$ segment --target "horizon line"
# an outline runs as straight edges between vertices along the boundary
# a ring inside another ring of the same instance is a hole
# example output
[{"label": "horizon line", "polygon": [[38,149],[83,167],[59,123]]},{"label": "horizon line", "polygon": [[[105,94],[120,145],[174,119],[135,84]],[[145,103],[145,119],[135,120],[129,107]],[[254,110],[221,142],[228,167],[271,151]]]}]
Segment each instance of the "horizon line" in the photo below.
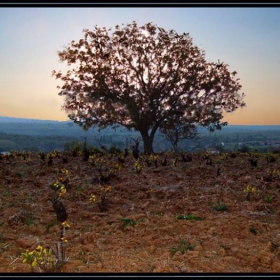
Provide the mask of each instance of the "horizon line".
[{"label": "horizon line", "polygon": [[[67,120],[60,120],[44,119],[29,118],[23,117],[18,117],[4,116],[0,116],[0,118],[4,118],[21,119],[31,120],[44,121],[48,121],[61,122],[65,122],[69,121],[73,122],[73,121],[69,119]],[[280,122],[279,124],[233,124],[227,123],[229,124],[225,126],[280,126]]]}]

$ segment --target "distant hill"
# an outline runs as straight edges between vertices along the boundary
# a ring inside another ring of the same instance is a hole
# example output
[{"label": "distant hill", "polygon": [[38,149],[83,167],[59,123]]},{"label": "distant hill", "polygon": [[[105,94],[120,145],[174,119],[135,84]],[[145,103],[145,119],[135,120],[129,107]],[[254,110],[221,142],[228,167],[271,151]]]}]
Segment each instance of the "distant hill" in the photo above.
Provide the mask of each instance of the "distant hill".
[{"label": "distant hill", "polygon": [[[121,127],[114,130],[109,127],[105,129],[100,133],[98,132],[98,128],[92,128],[87,131],[83,130],[79,125],[70,120],[65,121],[43,120],[38,119],[18,118],[14,117],[0,116],[0,134],[3,133],[8,134],[31,135],[36,136],[41,135],[55,135],[77,137],[75,138],[84,137],[87,135],[120,134],[127,134],[128,132],[125,128]],[[129,134],[134,134],[133,129]]]},{"label": "distant hill", "polygon": [[0,116],[0,123],[41,123],[45,122],[50,123],[57,123],[61,121],[47,120],[34,119],[26,118],[18,118],[14,117]]},{"label": "distant hill", "polygon": [[[0,116],[0,124],[5,124],[9,123],[18,124],[31,124],[53,125],[51,124],[58,125],[73,125],[77,128],[81,129],[78,125],[73,123],[73,121],[69,120],[65,121],[47,120],[36,119],[24,118],[9,117],[5,116]],[[251,132],[256,131],[272,130],[279,131],[280,129],[280,125],[230,125],[223,127],[222,131],[225,132],[230,132],[239,131],[241,132],[242,130]],[[125,128],[118,128],[114,131],[118,133],[127,132]],[[205,128],[199,128],[199,132],[202,133],[209,133],[209,131]],[[219,133],[219,130],[216,130],[216,133]]]}]

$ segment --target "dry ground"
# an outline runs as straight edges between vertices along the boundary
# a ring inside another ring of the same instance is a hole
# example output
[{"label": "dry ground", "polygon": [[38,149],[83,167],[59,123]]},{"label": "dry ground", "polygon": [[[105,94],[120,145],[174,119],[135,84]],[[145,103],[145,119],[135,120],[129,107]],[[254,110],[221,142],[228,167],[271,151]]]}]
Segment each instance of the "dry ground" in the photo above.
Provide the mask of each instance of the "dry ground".
[{"label": "dry ground", "polygon": [[[186,163],[179,158],[175,167],[173,155],[167,155],[167,166],[160,165],[164,155],[158,155],[158,167],[153,163],[149,167],[145,161],[149,156],[142,155],[142,171],[137,173],[134,166],[135,160],[132,155],[127,156],[124,163],[119,163],[117,155],[112,156],[106,155],[85,161],[82,155],[75,157],[71,154],[56,154],[53,159],[53,164],[48,164],[48,159],[42,160],[39,154],[26,154],[25,160],[22,156],[2,158],[0,162],[0,191],[1,195],[0,214],[0,273],[31,272],[31,264],[23,263],[22,252],[34,250],[38,245],[54,248],[60,237],[61,229],[51,201],[54,191],[50,186],[61,176],[60,171],[64,168],[69,171],[69,182],[66,193],[60,198],[67,210],[70,228],[66,230],[66,261],[60,272],[72,273],[97,272],[117,273],[121,272],[218,273],[224,272],[276,273],[280,272],[280,177],[280,155],[245,154],[237,153],[236,158],[229,154],[211,155],[211,160],[205,158],[205,154],[192,154],[192,161]],[[99,205],[101,188],[112,187],[106,194],[107,210],[101,211]],[[114,174],[99,184],[100,176],[96,176],[98,168],[103,170],[103,174]],[[248,198],[244,189],[249,185],[257,190]],[[91,203],[89,199],[93,193],[98,201]],[[62,162],[67,157],[68,163]]]}]

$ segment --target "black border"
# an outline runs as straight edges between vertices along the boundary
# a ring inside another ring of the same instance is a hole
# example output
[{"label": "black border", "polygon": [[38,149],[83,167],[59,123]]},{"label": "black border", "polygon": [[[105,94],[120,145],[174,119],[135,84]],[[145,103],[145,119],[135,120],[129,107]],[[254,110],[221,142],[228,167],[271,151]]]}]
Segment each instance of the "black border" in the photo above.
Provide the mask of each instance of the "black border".
[{"label": "black border", "polygon": [[244,277],[248,278],[252,277],[257,278],[262,277],[269,278],[273,277],[274,279],[279,277],[280,279],[280,274],[274,273],[105,273],[107,272],[101,273],[97,273],[91,272],[93,273],[56,273],[58,274],[52,273],[10,273],[0,274],[0,279],[19,278],[28,278],[26,279],[35,278],[71,278],[75,277],[80,278],[80,277],[89,278],[106,278],[110,277],[125,278],[141,278],[145,277],[166,278],[172,277],[179,278],[198,278],[202,277],[203,278],[207,277],[212,278],[237,278]]},{"label": "black border", "polygon": [[[154,7],[158,8],[165,7],[195,7],[208,8],[206,7],[238,8],[254,7],[267,8],[280,7],[280,2],[246,2],[241,2],[235,1],[220,3],[222,2],[186,2],[178,1],[174,2],[170,1],[163,1],[159,2],[155,1],[151,2],[139,1],[128,2],[122,1],[100,2],[82,1],[70,1],[66,2],[60,1],[36,2],[27,2],[11,1],[1,2],[0,0],[0,8],[19,8],[23,7],[28,8],[46,7],[57,8],[68,8],[72,7],[83,8],[90,7],[115,8],[130,7],[128,8],[147,7],[145,8]],[[105,273],[57,273],[59,274],[51,273],[0,273],[0,279],[9,279],[13,278],[17,279],[28,278],[26,279],[35,278],[47,279],[58,278],[106,278],[110,277],[117,278],[148,278],[152,277],[157,278],[201,278],[199,277],[208,278],[238,278],[242,277],[251,278],[280,278],[280,270],[279,273]]]}]

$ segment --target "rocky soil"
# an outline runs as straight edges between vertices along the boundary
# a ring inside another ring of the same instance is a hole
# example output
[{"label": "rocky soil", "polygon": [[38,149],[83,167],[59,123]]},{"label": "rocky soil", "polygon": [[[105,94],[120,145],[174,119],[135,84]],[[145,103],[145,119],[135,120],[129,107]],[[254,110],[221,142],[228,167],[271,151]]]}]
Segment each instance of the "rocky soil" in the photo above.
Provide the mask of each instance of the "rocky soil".
[{"label": "rocky soil", "polygon": [[[56,192],[53,184],[66,174],[60,170],[67,170],[66,191],[59,199],[67,211],[67,223],[71,226],[65,230],[65,238],[69,241],[63,244],[65,251],[64,263],[59,267],[59,272],[70,273],[104,272],[109,273],[132,272],[143,273],[229,273],[233,272],[248,273],[276,273],[280,271],[280,159],[278,154],[244,154],[240,153],[215,155],[197,154],[179,155],[176,161],[172,153],[158,154],[157,159],[141,154],[137,164],[131,153],[126,157],[115,154],[93,155],[86,157],[81,153],[76,154],[55,152],[43,158],[41,154],[24,153],[0,157],[0,192],[1,196],[0,213],[0,273],[28,273],[32,271],[31,263],[23,263],[22,253],[35,250],[38,245],[55,250],[61,236],[61,224],[52,203],[53,198]],[[34,266],[33,272],[49,272],[38,266]],[[94,195],[96,201],[89,201]],[[52,255],[55,261],[58,256]]]}]

